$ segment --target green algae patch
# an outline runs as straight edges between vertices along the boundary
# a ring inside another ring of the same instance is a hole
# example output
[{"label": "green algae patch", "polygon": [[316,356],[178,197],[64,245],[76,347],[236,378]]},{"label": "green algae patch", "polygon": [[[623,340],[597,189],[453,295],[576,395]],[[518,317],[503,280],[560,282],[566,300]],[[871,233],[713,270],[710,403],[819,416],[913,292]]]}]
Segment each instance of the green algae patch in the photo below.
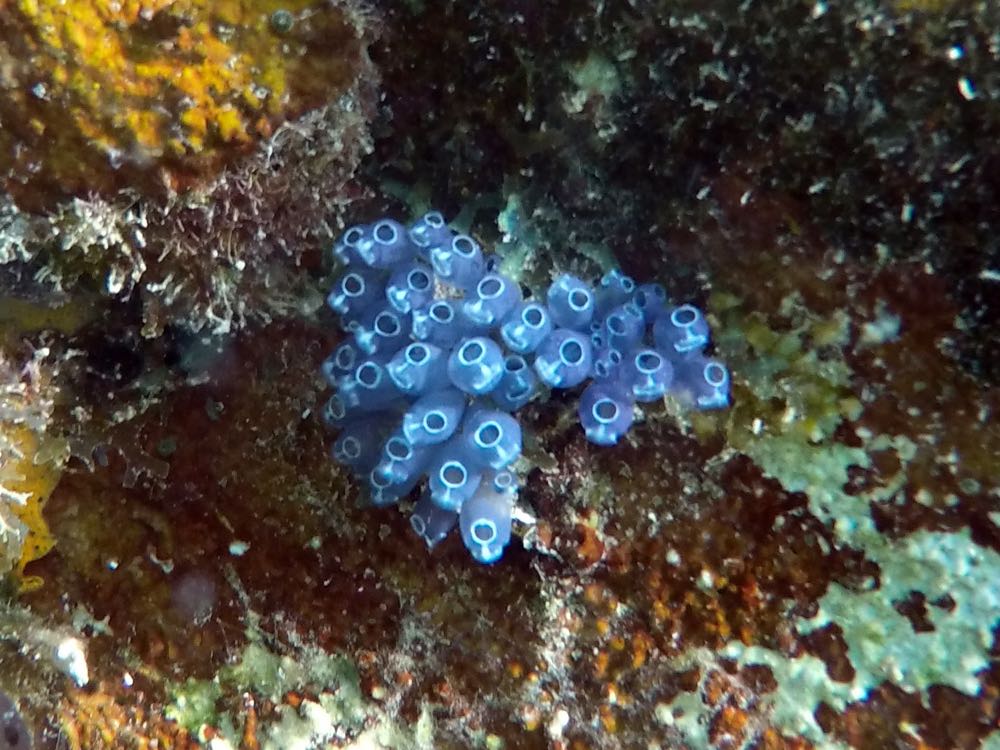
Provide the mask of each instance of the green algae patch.
[{"label": "green algae patch", "polygon": [[853,418],[861,404],[850,389],[850,370],[843,357],[843,348],[848,338],[848,317],[839,312],[829,316],[818,316],[802,306],[801,302],[793,297],[783,302],[780,328],[757,312],[746,312],[739,298],[724,293],[711,296],[709,308],[720,321],[715,337],[721,355],[733,371],[736,388],[733,407],[727,418],[727,434],[733,447],[746,451],[762,435],[777,435],[800,441],[816,443],[831,435],[844,418]]},{"label": "green algae patch", "polygon": [[277,654],[258,643],[249,643],[237,663],[223,668],[211,681],[190,679],[170,691],[174,701],[167,714],[190,731],[195,732],[204,725],[217,727],[225,723],[216,713],[216,704],[223,695],[248,691],[279,704],[286,692],[307,689],[333,692],[323,694],[321,704],[339,724],[356,730],[364,723],[366,702],[361,692],[359,675],[353,663],[345,657],[329,654],[315,648],[305,648],[298,659]]},{"label": "green algae patch", "polygon": [[[895,540],[879,532],[871,508],[900,503],[918,447],[909,436],[855,431],[859,441],[848,445],[836,438],[838,426],[863,417],[862,398],[852,390],[852,371],[844,355],[849,344],[847,315],[815,316],[794,299],[786,300],[776,320],[753,312],[745,315],[738,297],[721,294],[713,297],[714,313],[725,322],[718,336],[719,348],[732,365],[737,388],[736,405],[726,424],[731,446],[749,456],[766,476],[776,479],[786,491],[805,494],[809,512],[834,532],[834,542],[840,550],[855,549],[878,568],[878,577],[859,589],[832,581],[819,599],[815,615],[793,620],[794,631],[803,636],[832,627],[842,638],[853,673],[849,680],[834,680],[824,659],[805,653],[795,658],[763,646],[732,640],[721,653],[743,665],[767,666],[778,686],[766,699],[772,723],[788,737],[801,736],[823,749],[845,747],[820,726],[815,713],[824,702],[838,712],[867,699],[878,686],[889,683],[929,704],[929,688],[939,684],[973,696],[980,691],[979,673],[988,668],[993,629],[1000,620],[1000,596],[992,592],[1000,575],[1000,555],[973,542],[968,528],[950,533],[921,529]],[[853,471],[870,472],[878,454],[891,454],[899,468],[893,473],[878,472],[878,482],[864,491],[849,488]],[[861,333],[860,347],[891,334],[891,318],[878,335]],[[905,614],[904,605],[915,600],[921,603],[920,623]]]},{"label": "green algae patch", "polygon": [[360,678],[354,664],[346,657],[329,654],[317,648],[305,648],[299,659],[278,655],[257,644],[250,644],[245,650],[239,663],[222,672],[232,684],[246,687],[277,702],[288,690],[296,690],[311,686],[326,690],[335,690],[335,697],[327,702],[341,723],[356,728],[363,722],[365,701],[360,688]]},{"label": "green algae patch", "polygon": [[217,703],[224,693],[221,684],[215,680],[201,680],[190,678],[183,683],[169,690],[171,703],[167,708],[166,715],[196,736],[202,726],[215,726],[219,724]]},{"label": "green algae patch", "polygon": [[[260,642],[251,642],[244,649],[237,663],[222,668],[212,679],[189,679],[169,690],[171,702],[166,711],[167,716],[198,737],[213,736],[209,746],[215,750],[228,750],[239,746],[246,727],[239,725],[236,711],[228,710],[240,696],[248,692],[275,705],[274,714],[260,720],[255,732],[262,750],[318,750],[331,742],[353,737],[357,746],[424,750],[434,747],[434,723],[429,707],[424,707],[413,727],[399,724],[381,713],[377,705],[366,698],[361,689],[359,673],[351,659],[310,646],[298,647],[294,656],[275,653]],[[297,695],[295,700],[288,700],[288,695]]]}]

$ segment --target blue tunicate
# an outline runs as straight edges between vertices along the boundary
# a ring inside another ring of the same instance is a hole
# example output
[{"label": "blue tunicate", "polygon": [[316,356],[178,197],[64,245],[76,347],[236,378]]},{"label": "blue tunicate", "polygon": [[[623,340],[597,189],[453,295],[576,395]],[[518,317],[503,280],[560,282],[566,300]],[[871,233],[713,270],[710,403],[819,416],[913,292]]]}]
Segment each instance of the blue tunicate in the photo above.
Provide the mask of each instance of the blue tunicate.
[{"label": "blue tunicate", "polygon": [[596,331],[590,334],[590,338],[592,353],[592,357],[596,364],[596,354],[599,350],[603,350],[609,348],[606,342],[606,335],[601,331]]},{"label": "blue tunicate", "polygon": [[357,474],[364,474],[370,471],[380,457],[385,430],[382,420],[368,420],[350,423],[342,429],[331,449],[331,455],[337,462],[350,467]]},{"label": "blue tunicate", "polygon": [[464,303],[456,303],[456,320],[455,327],[461,338],[476,337],[489,337],[491,333],[490,326],[484,325],[469,317],[466,312]]},{"label": "blue tunicate", "polygon": [[469,458],[462,442],[453,440],[444,447],[436,460],[429,475],[428,487],[433,500],[438,506],[447,510],[456,511],[475,493],[481,482],[482,472]]},{"label": "blue tunicate", "polygon": [[657,283],[646,283],[637,287],[633,299],[635,305],[641,310],[647,321],[652,321],[666,312],[668,302],[666,291],[662,285]]},{"label": "blue tunicate", "polygon": [[571,388],[583,382],[590,374],[592,363],[592,349],[589,337],[577,331],[566,329],[556,329],[542,344],[537,351],[534,366],[536,372],[540,380],[552,388]]},{"label": "blue tunicate", "polygon": [[448,385],[447,374],[447,352],[441,348],[427,342],[413,342],[398,351],[386,365],[387,372],[398,389],[409,397],[417,397],[431,391],[443,388]]},{"label": "blue tunicate", "polygon": [[510,414],[502,411],[480,409],[471,413],[466,419],[462,429],[468,459],[480,468],[498,470],[504,469],[520,455],[522,447],[522,437],[520,425]]},{"label": "blue tunicate", "polygon": [[429,492],[424,492],[414,506],[410,519],[410,526],[418,536],[423,539],[429,548],[433,548],[445,538],[458,523],[458,514],[453,511],[445,510],[434,503],[430,496]]},{"label": "blue tunicate", "polygon": [[701,349],[707,345],[710,331],[709,326],[699,309],[689,304],[685,304],[667,311],[656,319],[653,328],[654,340],[658,348],[664,351],[682,354]]},{"label": "blue tunicate", "polygon": [[422,478],[422,475],[418,473],[403,481],[398,482],[385,475],[377,467],[372,469],[368,475],[368,484],[371,503],[377,507],[384,507],[396,504],[402,498],[409,494]]},{"label": "blue tunicate", "polygon": [[510,539],[511,533],[514,494],[510,492],[497,491],[491,482],[482,482],[476,492],[464,502],[459,512],[459,525],[463,541],[467,549],[479,563],[490,564],[499,560]]},{"label": "blue tunicate", "polygon": [[420,447],[414,446],[400,430],[388,438],[383,448],[381,456],[374,470],[393,484],[403,484],[412,479],[419,479],[430,460],[432,447],[426,446]]},{"label": "blue tunicate", "polygon": [[501,337],[508,348],[519,354],[528,354],[534,352],[541,343],[546,339],[553,329],[553,324],[547,307],[536,301],[528,301],[515,306],[501,325]]},{"label": "blue tunicate", "polygon": [[491,479],[493,487],[497,492],[501,492],[516,493],[518,489],[518,483],[516,475],[511,471],[506,469],[494,473],[491,477],[487,476],[486,479]]},{"label": "blue tunicate", "polygon": [[414,310],[412,316],[412,331],[415,338],[431,343],[443,348],[451,348],[463,335],[454,306],[449,300],[436,300],[428,308]]},{"label": "blue tunicate", "polygon": [[449,357],[447,369],[449,378],[456,388],[472,395],[483,395],[493,390],[502,378],[504,369],[504,358],[502,350],[493,340],[483,337],[470,337],[462,340]]},{"label": "blue tunicate", "polygon": [[360,318],[365,312],[382,301],[383,295],[383,275],[373,270],[361,267],[351,267],[336,279],[327,299],[328,306],[343,318],[352,320]]},{"label": "blue tunicate", "polygon": [[606,345],[594,349],[591,376],[595,381],[607,381],[614,380],[620,377],[621,373],[620,367],[624,357],[618,349]]},{"label": "blue tunicate", "polygon": [[339,241],[333,246],[333,254],[340,263],[354,266],[363,264],[359,250],[360,246],[370,238],[371,225],[354,225],[346,230]]},{"label": "blue tunicate", "polygon": [[427,306],[433,300],[434,288],[432,272],[430,268],[421,263],[411,263],[400,268],[392,273],[385,288],[385,296],[391,306],[401,313],[405,314]]},{"label": "blue tunicate", "polygon": [[730,404],[730,378],[728,370],[723,364],[706,358],[698,353],[677,363],[677,377],[674,389],[682,399],[688,401],[697,408],[705,410],[724,408]]},{"label": "blue tunicate", "polygon": [[360,362],[353,372],[343,377],[338,384],[338,391],[347,410],[370,411],[379,410],[400,397],[400,393],[391,380],[380,362],[369,358]]},{"label": "blue tunicate", "polygon": [[673,368],[670,362],[665,356],[655,349],[644,348],[632,352],[623,363],[622,383],[630,388],[635,400],[641,402],[651,402],[663,397],[673,381]]},{"label": "blue tunicate", "polygon": [[322,375],[336,390],[319,412],[326,426],[341,429],[331,451],[367,483],[374,506],[393,505],[426,483],[410,523],[430,547],[438,543],[458,523],[464,542],[476,560],[489,564],[500,558],[511,535],[511,518],[519,482],[508,467],[522,451],[522,429],[514,413],[540,392],[539,381],[553,388],[571,388],[593,379],[581,396],[577,411],[588,440],[599,445],[616,445],[631,427],[636,401],[653,401],[667,393],[696,409],[722,408],[730,403],[730,378],[724,365],[704,358],[710,332],[702,313],[690,305],[668,308],[665,290],[660,284],[637,284],[617,268],[603,275],[596,291],[579,279],[565,274],[554,281],[543,300],[522,301],[520,285],[498,272],[498,256],[485,256],[474,239],[450,229],[440,213],[431,211],[406,228],[389,218],[347,229],[332,251],[348,267],[336,281],[327,302],[353,340],[340,345],[321,365]]},{"label": "blue tunicate", "polygon": [[603,318],[612,309],[628,301],[632,296],[635,290],[634,279],[624,274],[620,269],[616,268],[604,274],[601,279],[595,294],[595,316]]},{"label": "blue tunicate", "polygon": [[449,228],[440,212],[432,211],[425,214],[411,225],[409,232],[409,237],[416,247],[419,255],[425,259],[429,259],[429,253],[431,248],[450,244],[455,233]]},{"label": "blue tunicate", "polygon": [[411,327],[409,317],[402,314],[388,306],[388,304],[368,312],[352,331],[355,342],[360,350],[369,355],[382,354],[387,356],[394,352],[408,340]]},{"label": "blue tunicate", "polygon": [[404,436],[415,446],[434,445],[444,443],[455,433],[461,422],[466,406],[466,396],[451,387],[422,396],[404,413],[402,429]]},{"label": "blue tunicate", "polygon": [[500,274],[488,273],[477,284],[473,292],[463,305],[464,316],[477,325],[491,328],[498,325],[521,300],[521,289],[509,278]]},{"label": "blue tunicate", "polygon": [[498,407],[507,411],[516,411],[528,403],[534,396],[538,388],[537,376],[529,367],[525,359],[521,355],[513,354],[505,357],[503,374],[496,387],[490,394],[490,398]]},{"label": "blue tunicate", "polygon": [[601,332],[604,338],[603,344],[622,352],[628,351],[641,342],[645,331],[645,319],[641,310],[636,304],[630,302],[618,306],[612,309],[606,317]]},{"label": "blue tunicate", "polygon": [[413,259],[417,251],[416,246],[410,241],[406,228],[399,223],[391,219],[382,219],[372,225],[370,232],[357,246],[357,251],[364,263],[372,268],[381,269],[389,269]]},{"label": "blue tunicate", "polygon": [[440,279],[453,286],[464,289],[473,288],[485,272],[485,263],[480,245],[469,235],[459,234],[452,238],[450,244],[432,247],[430,251],[430,259],[435,272]]},{"label": "blue tunicate", "polygon": [[337,347],[331,355],[325,359],[321,365],[321,371],[327,383],[332,387],[336,387],[340,379],[354,370],[363,355],[353,343],[345,342]]},{"label": "blue tunicate", "polygon": [[595,304],[594,293],[590,286],[574,276],[568,275],[561,275],[549,288],[547,298],[549,311],[555,326],[580,331],[587,331],[594,316]]},{"label": "blue tunicate", "polygon": [[351,415],[343,399],[339,393],[334,393],[326,402],[322,413],[323,421],[328,427],[335,428],[341,427],[347,422]]},{"label": "blue tunicate", "polygon": [[631,394],[617,384],[599,383],[592,383],[582,393],[578,407],[578,415],[588,441],[595,444],[604,446],[615,445],[630,428],[633,421],[633,410]]}]

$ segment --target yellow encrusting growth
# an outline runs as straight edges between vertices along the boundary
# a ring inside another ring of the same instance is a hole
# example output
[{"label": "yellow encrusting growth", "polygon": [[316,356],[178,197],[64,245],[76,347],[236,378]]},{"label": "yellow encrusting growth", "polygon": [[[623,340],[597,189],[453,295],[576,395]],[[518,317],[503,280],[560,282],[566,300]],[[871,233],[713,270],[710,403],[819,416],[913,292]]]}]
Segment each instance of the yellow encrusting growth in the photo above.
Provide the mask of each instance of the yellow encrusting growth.
[{"label": "yellow encrusting growth", "polygon": [[[64,461],[64,452],[57,449],[59,442],[45,436],[54,401],[50,370],[45,365],[48,349],[36,349],[25,358],[22,353],[13,354],[0,347],[0,577],[6,581],[13,575],[14,582],[21,591],[37,588],[41,580],[23,575],[27,564],[47,554],[53,545],[53,539],[42,513],[43,506],[58,482]],[[0,324],[0,336],[8,336],[13,332]]]},{"label": "yellow encrusting growth", "polygon": [[35,464],[35,458],[39,452],[39,437],[31,430],[21,425],[5,431],[9,442],[17,447],[20,457],[9,462],[4,471],[4,488],[10,492],[23,498],[23,503],[11,503],[9,508],[26,529],[15,571],[21,593],[34,590],[42,585],[41,578],[24,575],[25,565],[46,555],[55,544],[42,512],[45,503],[58,482],[61,473],[59,462],[51,461]]},{"label": "yellow encrusting growth", "polygon": [[266,134],[282,120],[330,100],[350,85],[361,57],[357,31],[342,9],[314,0],[161,0],[113,2],[106,0],[67,0],[63,2],[21,0],[8,8],[9,17],[0,31],[0,63],[17,79],[0,111],[5,126],[0,136],[0,149],[18,156],[5,178],[23,204],[38,200],[30,186],[67,194],[135,185],[136,174],[175,189],[219,164],[223,157]]}]

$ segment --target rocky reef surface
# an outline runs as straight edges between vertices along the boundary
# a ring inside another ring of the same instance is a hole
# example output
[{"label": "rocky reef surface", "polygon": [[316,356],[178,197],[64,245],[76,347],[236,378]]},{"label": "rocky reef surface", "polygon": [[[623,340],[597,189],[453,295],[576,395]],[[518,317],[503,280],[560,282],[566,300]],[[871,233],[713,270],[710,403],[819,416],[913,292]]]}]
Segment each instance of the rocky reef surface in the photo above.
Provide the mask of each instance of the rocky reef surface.
[{"label": "rocky reef surface", "polygon": [[[993,3],[928,2],[520,2],[119,2],[24,0],[9,4],[0,42],[0,725],[9,748],[600,748],[1000,748],[1000,234],[1000,13]],[[497,256],[503,271],[537,295],[564,272],[591,280],[616,267],[704,310],[732,376],[731,409],[692,413],[669,399],[645,405],[628,435],[612,447],[589,444],[576,418],[577,391],[558,392],[519,411],[524,440],[513,538],[499,563],[477,565],[454,535],[429,551],[396,508],[370,509],[358,483],[330,458],[321,362],[345,337],[322,299],[339,270],[329,249],[344,227],[386,215],[417,216],[435,206]]]}]

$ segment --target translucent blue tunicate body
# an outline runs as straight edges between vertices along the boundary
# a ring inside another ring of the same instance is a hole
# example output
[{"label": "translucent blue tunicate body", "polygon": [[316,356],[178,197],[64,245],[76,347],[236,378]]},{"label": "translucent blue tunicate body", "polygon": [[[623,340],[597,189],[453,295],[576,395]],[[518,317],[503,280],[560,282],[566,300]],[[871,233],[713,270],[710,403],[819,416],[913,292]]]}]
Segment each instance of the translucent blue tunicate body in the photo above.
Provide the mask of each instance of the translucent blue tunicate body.
[{"label": "translucent blue tunicate body", "polygon": [[338,391],[348,411],[377,411],[402,396],[389,377],[384,367],[378,360],[366,359],[360,362],[352,372],[340,379],[338,383]]},{"label": "translucent blue tunicate body", "polygon": [[556,329],[540,346],[536,354],[534,369],[540,380],[551,388],[572,388],[581,383],[590,375],[592,364],[592,347],[589,337],[577,331],[568,329]]},{"label": "translucent blue tunicate body", "polygon": [[428,392],[444,388],[447,384],[447,352],[440,347],[424,342],[413,342],[396,352],[385,366],[389,376],[399,391],[408,397],[416,398]]},{"label": "translucent blue tunicate body", "polygon": [[429,260],[431,248],[450,244],[455,234],[447,225],[442,215],[436,211],[430,211],[411,224],[409,231],[410,239],[416,247],[418,255],[423,258]]},{"label": "translucent blue tunicate body", "polygon": [[371,229],[370,225],[356,225],[346,229],[340,240],[333,247],[333,256],[341,263],[355,268],[367,266],[360,257],[359,246],[370,238]]},{"label": "translucent blue tunicate body", "polygon": [[550,287],[547,295],[548,305],[553,322],[555,326],[580,331],[588,330],[594,315],[595,307],[594,293],[590,286],[574,276],[568,275],[562,275]]},{"label": "translucent blue tunicate body", "polygon": [[510,539],[514,496],[512,492],[498,491],[492,481],[484,481],[480,485],[476,493],[463,504],[459,512],[459,525],[463,542],[474,558],[480,563],[491,564],[499,560]]},{"label": "translucent blue tunicate body", "polygon": [[403,416],[402,427],[403,434],[410,443],[416,446],[437,445],[445,442],[455,433],[461,423],[465,411],[466,401],[465,395],[453,388],[445,388],[423,396],[410,406]]},{"label": "translucent blue tunicate body", "polygon": [[663,397],[673,381],[673,367],[668,359],[655,349],[643,348],[632,351],[623,364],[623,376],[620,383],[630,389],[635,400],[641,403],[654,401]]},{"label": "translucent blue tunicate body", "polygon": [[578,408],[579,419],[589,441],[598,445],[608,446],[615,445],[632,426],[633,418],[633,401],[629,392],[619,385],[611,383],[595,383],[590,384],[582,393]]},{"label": "translucent blue tunicate body", "polygon": [[593,353],[593,360],[591,376],[596,381],[614,381],[620,379],[622,374],[621,365],[623,358],[622,353],[617,349],[606,345],[595,349]]},{"label": "translucent blue tunicate body", "polygon": [[415,505],[410,518],[411,526],[416,534],[423,539],[429,548],[433,548],[447,537],[458,523],[458,514],[444,509],[435,504],[430,495],[429,491],[425,491]]},{"label": "translucent blue tunicate body", "polygon": [[341,430],[331,449],[331,455],[337,461],[350,467],[358,473],[363,474],[371,470],[378,460],[381,453],[385,434],[385,423],[381,420],[364,420],[350,423]]},{"label": "translucent blue tunicate body", "polygon": [[461,391],[476,396],[487,394],[495,388],[503,376],[504,366],[504,355],[498,344],[491,339],[484,337],[470,337],[459,342],[448,359],[447,372],[452,384]]},{"label": "translucent blue tunicate body", "polygon": [[677,391],[696,408],[704,410],[726,408],[730,402],[730,378],[728,370],[723,364],[706,358],[699,353],[679,363],[677,367]]},{"label": "translucent blue tunicate body", "polygon": [[516,353],[524,355],[534,352],[541,343],[546,339],[553,329],[552,319],[547,307],[543,304],[536,301],[527,301],[513,308],[501,325],[501,336],[507,348]]},{"label": "translucent blue tunicate body", "polygon": [[332,387],[336,387],[339,379],[353,371],[359,361],[364,356],[352,342],[345,342],[337,347],[333,353],[324,360],[321,366],[321,371],[327,383]]},{"label": "translucent blue tunicate body", "polygon": [[683,354],[704,348],[709,340],[710,328],[701,311],[692,305],[687,304],[669,309],[655,320],[653,329],[654,341],[659,349]]},{"label": "translucent blue tunicate body", "polygon": [[474,287],[485,273],[485,261],[480,247],[474,239],[467,235],[455,235],[449,244],[430,248],[430,258],[433,268],[439,279],[455,287],[463,289]]},{"label": "translucent blue tunicate body", "polygon": [[383,301],[383,274],[370,269],[351,268],[336,279],[332,288],[327,297],[327,305],[342,318],[357,319],[367,310]]},{"label": "translucent blue tunicate body", "polygon": [[405,437],[401,430],[389,437],[385,444],[381,455],[375,466],[375,471],[394,484],[402,484],[421,477],[432,457],[432,448],[428,446],[416,447]]},{"label": "translucent blue tunicate body", "polygon": [[412,331],[414,338],[434,344],[443,348],[449,348],[464,336],[455,308],[450,300],[436,300],[425,309],[415,309],[412,314]]},{"label": "translucent blue tunicate body", "polygon": [[602,318],[614,308],[631,300],[635,290],[635,283],[632,278],[624,274],[621,270],[616,268],[608,272],[601,278],[595,293],[595,317]]},{"label": "translucent blue tunicate body", "polygon": [[336,429],[344,426],[350,418],[350,414],[342,397],[339,393],[334,393],[327,401],[324,406],[322,414],[323,420],[328,427]]},{"label": "translucent blue tunicate body", "polygon": [[372,226],[369,234],[357,244],[357,252],[365,264],[376,269],[390,269],[398,266],[414,258],[416,254],[416,248],[410,240],[406,228],[394,220],[390,219],[381,219]]},{"label": "translucent blue tunicate body", "polygon": [[474,289],[463,304],[463,311],[467,319],[476,325],[487,328],[491,328],[499,324],[521,300],[521,292],[517,284],[507,277],[499,274],[488,273],[479,280]]},{"label": "translucent blue tunicate body", "polygon": [[529,366],[525,358],[518,354],[512,354],[505,357],[503,374],[497,385],[490,394],[490,398],[498,408],[511,412],[516,411],[524,406],[534,397],[538,389],[538,379],[534,372]]},{"label": "translucent blue tunicate body", "polygon": [[463,425],[462,432],[467,455],[470,461],[481,469],[501,470],[507,467],[520,455],[522,447],[522,437],[520,425],[517,420],[508,413],[497,410],[477,410],[468,417]]},{"label": "translucent blue tunicate body", "polygon": [[474,461],[470,460],[462,440],[453,439],[440,451],[432,465],[428,485],[432,499],[440,507],[447,510],[459,511],[464,502],[473,495],[481,483],[482,471]]},{"label": "translucent blue tunicate body", "polygon": [[339,268],[326,302],[351,340],[341,342],[320,366],[323,379],[335,390],[318,411],[325,426],[338,433],[331,447],[332,458],[348,467],[366,485],[372,506],[408,508],[410,499],[420,491],[409,520],[414,531],[430,548],[444,541],[456,525],[471,556],[483,565],[499,561],[511,537],[520,482],[523,407],[547,390],[585,385],[576,408],[585,439],[598,446],[616,446],[632,427],[636,405],[671,396],[689,408],[705,410],[725,408],[731,402],[730,375],[724,364],[704,356],[712,333],[701,311],[688,303],[670,307],[662,284],[638,284],[618,268],[604,273],[594,288],[576,276],[561,275],[545,290],[524,291],[514,278],[498,273],[498,256],[484,254],[476,239],[451,229],[441,214],[431,210],[405,227],[390,217],[350,227],[332,249]]},{"label": "translucent blue tunicate body", "polygon": [[353,329],[354,340],[359,349],[369,355],[383,354],[388,355],[394,352],[409,340],[411,319],[385,304],[368,311]]},{"label": "translucent blue tunicate body", "polygon": [[377,507],[385,507],[396,504],[404,497],[418,484],[422,477],[420,475],[416,475],[402,482],[396,482],[384,474],[377,466],[368,473],[367,478],[372,504]]},{"label": "translucent blue tunicate body", "polygon": [[639,307],[635,303],[629,302],[617,306],[610,310],[602,325],[601,332],[603,336],[602,346],[606,345],[621,352],[626,352],[635,346],[641,343],[645,330],[645,318]]},{"label": "translucent blue tunicate body", "polygon": [[385,288],[385,296],[390,305],[399,312],[405,314],[425,307],[432,301],[434,292],[433,273],[429,267],[422,263],[410,263],[392,272]]},{"label": "translucent blue tunicate body", "polygon": [[645,283],[637,287],[633,297],[633,303],[641,312],[648,322],[663,314],[667,310],[668,300],[666,291],[662,285],[654,283]]},{"label": "translucent blue tunicate body", "polygon": [[518,489],[518,483],[516,475],[512,471],[506,470],[502,470],[493,474],[491,478],[492,484],[494,489],[499,492],[516,493]]}]

